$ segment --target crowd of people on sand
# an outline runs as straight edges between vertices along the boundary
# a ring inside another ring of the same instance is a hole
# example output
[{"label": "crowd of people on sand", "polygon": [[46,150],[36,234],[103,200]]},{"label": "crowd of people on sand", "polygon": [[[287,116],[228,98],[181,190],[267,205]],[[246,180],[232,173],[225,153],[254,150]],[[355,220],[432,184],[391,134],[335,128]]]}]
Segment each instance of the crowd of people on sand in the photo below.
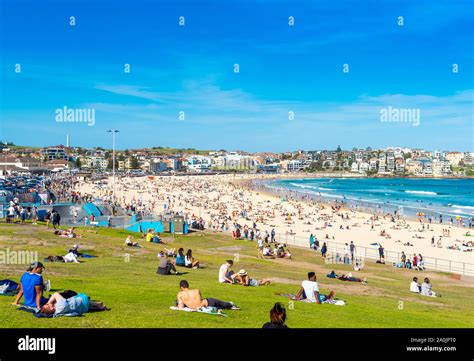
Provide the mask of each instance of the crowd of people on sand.
[{"label": "crowd of people on sand", "polygon": [[[51,283],[49,280],[45,281],[42,274],[45,268],[41,262],[36,261],[31,264],[26,272],[21,276],[19,284],[12,280],[4,280],[0,281],[0,289],[2,289],[2,285],[7,285],[8,293],[9,296],[15,296],[15,301],[11,304],[22,310],[32,313],[37,317],[79,316],[87,312],[111,310],[101,302],[93,301],[84,293],[78,293],[72,290],[65,290],[62,292],[54,292],[45,298],[45,292],[51,291]],[[23,298],[23,304],[19,303]]]}]

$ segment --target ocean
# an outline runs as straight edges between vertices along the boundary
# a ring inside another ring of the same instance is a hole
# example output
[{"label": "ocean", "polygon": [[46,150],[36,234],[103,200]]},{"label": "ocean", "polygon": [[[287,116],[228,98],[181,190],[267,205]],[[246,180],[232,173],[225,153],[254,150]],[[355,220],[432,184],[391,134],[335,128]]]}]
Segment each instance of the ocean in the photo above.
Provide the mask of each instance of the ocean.
[{"label": "ocean", "polygon": [[415,178],[307,178],[305,179],[282,179],[266,182],[267,187],[274,190],[298,192],[314,199],[335,200],[343,201],[369,210],[388,211],[398,210],[397,211],[408,216],[415,216],[419,211],[437,218],[441,214],[446,217],[461,217],[465,219],[474,217],[474,179],[437,179]]}]

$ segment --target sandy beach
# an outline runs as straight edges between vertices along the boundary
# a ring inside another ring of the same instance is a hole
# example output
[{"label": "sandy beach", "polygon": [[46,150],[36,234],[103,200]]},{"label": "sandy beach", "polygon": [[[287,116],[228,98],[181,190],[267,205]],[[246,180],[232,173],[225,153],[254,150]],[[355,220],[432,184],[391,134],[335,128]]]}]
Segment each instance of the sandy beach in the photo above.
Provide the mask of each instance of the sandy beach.
[{"label": "sandy beach", "polygon": [[[352,242],[357,246],[374,248],[373,243],[381,243],[386,250],[396,252],[403,252],[412,259],[414,253],[429,257],[460,262],[473,263],[473,253],[450,249],[446,247],[472,241],[472,237],[466,235],[468,228],[445,224],[429,224],[429,228],[415,220],[400,219],[393,222],[391,217],[379,216],[377,220],[370,218],[374,215],[346,208],[332,209],[333,204],[306,201],[289,198],[284,199],[261,189],[250,189],[248,185],[252,179],[276,178],[275,176],[243,175],[202,175],[198,176],[132,177],[116,178],[117,201],[124,207],[134,205],[137,209],[153,214],[159,214],[166,209],[183,214],[192,219],[203,218],[206,229],[217,231],[232,232],[235,223],[251,228],[255,221],[261,233],[275,229],[276,234],[296,236],[308,245],[311,232],[319,241]],[[107,185],[100,185],[89,182],[81,182],[76,191],[92,194],[96,197],[106,197],[112,188],[112,178],[108,178]],[[435,237],[435,247],[430,244]]]}]

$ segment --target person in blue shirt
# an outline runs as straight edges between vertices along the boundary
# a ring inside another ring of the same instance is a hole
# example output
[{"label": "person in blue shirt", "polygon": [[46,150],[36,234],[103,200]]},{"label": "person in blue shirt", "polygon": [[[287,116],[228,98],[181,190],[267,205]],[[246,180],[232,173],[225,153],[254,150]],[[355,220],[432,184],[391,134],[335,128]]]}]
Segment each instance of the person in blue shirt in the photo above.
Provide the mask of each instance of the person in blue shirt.
[{"label": "person in blue shirt", "polygon": [[179,266],[185,266],[185,260],[184,249],[182,248],[180,248],[176,257],[176,265]]},{"label": "person in blue shirt", "polygon": [[20,290],[13,304],[17,306],[24,295],[24,305],[28,307],[39,309],[49,300],[43,297],[43,279],[42,274],[44,267],[41,262],[35,262],[30,265],[29,270],[23,274],[20,280]]},{"label": "person in blue shirt", "polygon": [[79,316],[87,312],[89,309],[90,300],[85,294],[81,293],[69,298],[64,298],[61,294],[56,292],[51,297],[45,305],[41,308],[40,312],[47,315],[62,316],[60,315],[69,316]]},{"label": "person in blue shirt", "polygon": [[62,294],[55,292],[50,298],[46,304],[42,307],[40,311],[42,314],[54,317],[63,316],[80,316],[89,311],[103,311],[110,310],[101,302],[91,301],[89,297],[84,293],[80,293],[66,299]]}]

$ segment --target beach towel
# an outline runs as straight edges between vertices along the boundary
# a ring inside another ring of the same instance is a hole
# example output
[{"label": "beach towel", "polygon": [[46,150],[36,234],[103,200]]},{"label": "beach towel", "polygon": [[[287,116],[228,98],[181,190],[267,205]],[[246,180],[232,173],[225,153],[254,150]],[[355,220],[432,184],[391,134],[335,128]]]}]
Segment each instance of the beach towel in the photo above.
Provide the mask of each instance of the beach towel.
[{"label": "beach towel", "polygon": [[85,258],[97,258],[97,256],[95,256],[83,253],[80,257]]},{"label": "beach towel", "polygon": [[6,279],[7,280],[0,280],[0,295],[7,296],[13,296],[17,294],[18,292],[18,285],[19,284],[14,281]]},{"label": "beach towel", "polygon": [[24,311],[33,314],[33,316],[37,317],[38,318],[51,318],[54,316],[52,315],[46,315],[39,312],[37,308],[27,307],[29,306],[22,305],[17,308],[17,310],[22,311]]},{"label": "beach towel", "polygon": [[193,309],[186,307],[183,309],[179,309],[179,308],[175,306],[171,306],[170,309],[173,310],[177,311],[194,312],[204,313],[213,315],[217,315],[225,317],[229,317],[220,310],[214,307],[202,307],[198,309]]}]

